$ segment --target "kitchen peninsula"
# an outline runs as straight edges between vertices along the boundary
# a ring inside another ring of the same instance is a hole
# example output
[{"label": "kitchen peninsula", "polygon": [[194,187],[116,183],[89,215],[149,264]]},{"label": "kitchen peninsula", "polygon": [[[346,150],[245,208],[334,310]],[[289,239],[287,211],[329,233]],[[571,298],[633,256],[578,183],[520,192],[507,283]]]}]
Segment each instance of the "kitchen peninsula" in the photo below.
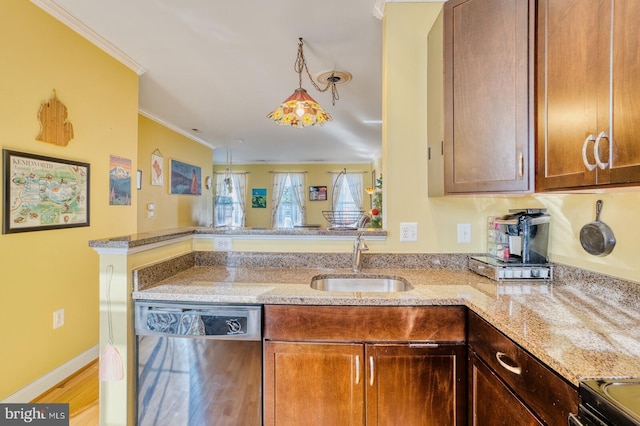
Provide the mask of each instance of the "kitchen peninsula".
[{"label": "kitchen peninsula", "polygon": [[[312,276],[324,273],[351,274],[349,253],[223,252],[213,250],[216,230],[195,227],[133,236],[91,241],[90,245],[100,254],[101,271],[111,264],[116,271],[110,286],[114,328],[114,339],[127,365],[125,381],[101,383],[101,415],[131,420],[134,403],[134,346],[132,305],[134,300],[154,300],[272,305],[341,306],[394,306],[398,307],[463,306],[483,319],[575,387],[583,378],[640,376],[640,317],[637,286],[633,283],[556,264],[555,281],[495,282],[466,270],[466,256],[458,254],[364,254],[363,274],[394,274],[404,278],[414,287],[410,291],[387,293],[351,293],[318,291],[309,286]],[[101,347],[107,344],[107,275],[101,273]],[[352,241],[356,232],[339,236]],[[383,231],[375,231],[373,238],[384,238]],[[106,424],[118,424],[114,421],[103,419]]]}]

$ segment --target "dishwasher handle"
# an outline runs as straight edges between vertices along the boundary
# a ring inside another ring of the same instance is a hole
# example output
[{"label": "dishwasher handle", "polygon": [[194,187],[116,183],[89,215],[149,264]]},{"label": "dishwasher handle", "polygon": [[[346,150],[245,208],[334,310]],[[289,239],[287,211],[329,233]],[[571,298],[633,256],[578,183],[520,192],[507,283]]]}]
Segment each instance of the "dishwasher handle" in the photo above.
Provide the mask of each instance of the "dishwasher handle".
[{"label": "dishwasher handle", "polygon": [[257,341],[261,340],[261,306],[241,305],[220,305],[192,304],[161,302],[135,302],[135,331],[137,335],[151,335],[211,339],[226,340],[250,340]]}]

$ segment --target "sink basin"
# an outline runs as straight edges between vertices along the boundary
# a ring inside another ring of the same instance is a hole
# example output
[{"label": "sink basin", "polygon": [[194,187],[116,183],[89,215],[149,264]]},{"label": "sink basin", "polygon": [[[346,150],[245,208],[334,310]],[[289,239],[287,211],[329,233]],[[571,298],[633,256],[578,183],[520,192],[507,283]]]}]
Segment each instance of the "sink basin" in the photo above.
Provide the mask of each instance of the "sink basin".
[{"label": "sink basin", "polygon": [[311,281],[310,287],[314,289],[322,291],[343,292],[400,292],[412,290],[413,286],[403,278],[395,275],[374,275],[355,274],[351,275],[318,275],[313,277]]}]

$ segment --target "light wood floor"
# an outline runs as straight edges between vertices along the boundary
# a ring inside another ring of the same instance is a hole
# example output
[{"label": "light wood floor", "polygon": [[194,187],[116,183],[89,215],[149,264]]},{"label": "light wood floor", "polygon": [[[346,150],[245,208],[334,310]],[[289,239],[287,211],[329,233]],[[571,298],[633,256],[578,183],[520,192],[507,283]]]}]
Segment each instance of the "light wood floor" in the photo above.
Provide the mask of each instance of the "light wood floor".
[{"label": "light wood floor", "polygon": [[49,390],[32,401],[34,403],[69,403],[70,419],[70,425],[87,426],[99,424],[99,396],[98,361],[97,359],[85,367]]}]

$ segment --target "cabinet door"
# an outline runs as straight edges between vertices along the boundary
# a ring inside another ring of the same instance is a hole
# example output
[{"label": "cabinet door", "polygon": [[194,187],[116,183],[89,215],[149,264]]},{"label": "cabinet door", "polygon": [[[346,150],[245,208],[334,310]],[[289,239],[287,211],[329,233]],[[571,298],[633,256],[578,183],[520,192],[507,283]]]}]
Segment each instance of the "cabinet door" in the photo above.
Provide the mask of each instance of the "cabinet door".
[{"label": "cabinet door", "polygon": [[446,193],[526,192],[533,191],[533,95],[532,91],[533,61],[533,1],[519,0],[450,0],[444,4],[444,72],[445,128],[444,160]]},{"label": "cabinet door", "polygon": [[466,345],[442,345],[415,347],[410,345],[386,344],[366,344],[367,377],[366,382],[366,417],[368,425],[438,426],[451,425],[466,425],[466,369],[465,365]]},{"label": "cabinet door", "polygon": [[544,425],[509,389],[482,361],[470,352],[469,361],[469,415],[471,420],[469,424],[475,426],[510,426],[514,424],[521,426],[531,426]]},{"label": "cabinet door", "polygon": [[640,33],[637,29],[640,18],[640,0],[615,0],[613,14],[613,50],[611,59],[612,65],[612,86],[613,120],[610,129],[610,135],[612,143],[611,160],[610,175],[605,183],[615,184],[640,183],[640,83]]},{"label": "cabinet door", "polygon": [[364,425],[364,348],[362,344],[302,343],[268,342],[264,342],[264,424],[282,426],[314,425],[318,426],[335,425]]},{"label": "cabinet door", "polygon": [[491,370],[495,374],[516,394],[519,399],[547,424],[552,425],[560,425],[565,424],[569,413],[576,413],[579,401],[577,387],[563,379],[547,366],[538,360],[475,313],[469,312],[469,332],[468,337],[469,351],[475,353]]},{"label": "cabinet door", "polygon": [[[599,133],[599,123],[607,128],[609,120],[609,86],[608,45],[610,38],[606,26],[601,24],[610,16],[611,0],[584,1],[580,0],[540,0],[538,4],[538,76],[537,83],[538,121],[537,142],[538,152],[537,175],[537,190],[578,187],[596,184],[598,171],[594,154],[594,145]],[[601,153],[605,158],[609,153]]]}]

